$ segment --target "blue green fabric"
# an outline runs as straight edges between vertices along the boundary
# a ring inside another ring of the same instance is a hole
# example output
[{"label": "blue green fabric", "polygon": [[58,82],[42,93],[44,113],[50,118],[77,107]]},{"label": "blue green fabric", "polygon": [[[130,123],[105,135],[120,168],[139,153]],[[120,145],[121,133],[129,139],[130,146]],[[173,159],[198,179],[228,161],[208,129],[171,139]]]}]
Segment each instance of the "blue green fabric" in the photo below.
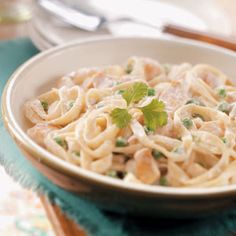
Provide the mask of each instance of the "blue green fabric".
[{"label": "blue green fabric", "polygon": [[[231,235],[236,232],[236,210],[224,213],[220,213],[216,216],[199,220],[174,220],[152,219],[144,218],[135,219],[128,216],[105,212],[99,209],[91,202],[82,199],[56,186],[40,173],[25,159],[9,136],[3,125],[1,114],[0,115],[0,163],[4,166],[7,173],[11,176],[24,187],[41,194],[48,196],[50,200],[54,202],[70,217],[82,226],[87,231],[89,235],[104,236],[124,236],[128,235],[143,236],[160,235],[166,236],[171,235],[175,236],[180,235],[207,236],[212,235],[216,236]],[[0,94],[2,94],[3,88],[9,77],[18,66],[38,52],[29,39],[22,38],[17,40],[0,42]]]}]

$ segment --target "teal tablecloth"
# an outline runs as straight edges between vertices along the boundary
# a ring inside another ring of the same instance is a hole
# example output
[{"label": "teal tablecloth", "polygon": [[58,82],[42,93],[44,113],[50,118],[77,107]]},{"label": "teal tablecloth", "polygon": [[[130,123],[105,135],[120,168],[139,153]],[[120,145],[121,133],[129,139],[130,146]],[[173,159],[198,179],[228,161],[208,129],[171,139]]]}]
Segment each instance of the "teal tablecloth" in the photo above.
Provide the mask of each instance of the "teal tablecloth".
[{"label": "teal tablecloth", "polygon": [[[79,198],[71,193],[67,192],[51,183],[47,178],[42,175],[23,157],[3,126],[2,119],[0,119],[0,162],[5,168],[8,174],[11,176],[24,187],[31,189],[38,193],[47,195],[50,199],[60,206],[63,211],[85,228],[89,235],[104,236],[119,236],[132,235],[136,236],[167,235],[189,235],[198,236],[211,235],[215,236],[232,235],[236,232],[236,209],[226,213],[220,213],[216,216],[199,220],[173,220],[149,219],[145,218],[141,219],[134,219],[125,215],[121,215],[105,212],[99,209],[92,203]],[[34,47],[29,39],[19,39],[14,41],[6,41],[0,42],[0,94],[2,94],[3,87],[14,70],[21,64],[29,58],[38,53],[37,49]]]}]

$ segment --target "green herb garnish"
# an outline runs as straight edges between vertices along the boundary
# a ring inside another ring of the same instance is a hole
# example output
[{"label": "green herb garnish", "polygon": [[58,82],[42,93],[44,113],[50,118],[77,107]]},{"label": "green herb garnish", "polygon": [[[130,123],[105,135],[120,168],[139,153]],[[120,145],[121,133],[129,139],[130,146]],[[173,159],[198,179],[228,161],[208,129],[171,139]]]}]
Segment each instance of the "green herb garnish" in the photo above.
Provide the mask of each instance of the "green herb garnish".
[{"label": "green herb garnish", "polygon": [[155,93],[155,89],[151,88],[148,88],[148,94],[146,95],[151,96],[155,96],[156,91]]},{"label": "green herb garnish", "polygon": [[44,101],[41,101],[41,104],[45,112],[49,111],[48,110],[48,106],[49,108],[48,102]]},{"label": "green herb garnish", "polygon": [[54,140],[55,142],[66,150],[68,149],[68,145],[66,141],[63,139],[59,137],[55,137]]},{"label": "green herb garnish", "polygon": [[157,160],[161,158],[162,157],[164,157],[163,153],[158,151],[159,150],[153,149],[152,152],[152,156]]},{"label": "green herb garnish", "polygon": [[157,127],[161,127],[167,124],[167,114],[164,110],[165,106],[163,102],[156,99],[153,99],[151,103],[139,109],[143,110],[142,111],[144,116],[144,123],[148,129],[152,131],[156,130]]},{"label": "green herb garnish", "polygon": [[[156,99],[153,99],[149,104],[143,107],[138,107],[142,112],[144,116],[144,123],[148,130],[153,131],[158,127],[164,126],[167,122],[167,114],[164,110],[165,106],[164,103]],[[134,85],[130,87],[122,92],[122,96],[126,101],[129,107],[130,103],[134,103],[139,101],[144,97],[148,95],[148,87],[145,83],[139,82],[132,84]],[[111,113],[112,122],[117,125],[118,128],[122,128],[126,127],[133,117],[129,114],[128,109],[114,108]]]},{"label": "green herb garnish", "polygon": [[129,114],[127,109],[116,108],[112,110],[111,114],[112,122],[115,123],[118,128],[122,128],[126,127],[131,120],[132,118],[133,117]]},{"label": "green herb garnish", "polygon": [[115,142],[116,147],[124,147],[128,146],[128,144],[127,140],[121,137],[118,137],[116,140],[116,144]]},{"label": "green herb garnish", "polygon": [[227,94],[225,89],[223,88],[219,89],[218,89],[217,93],[221,98],[225,98]]},{"label": "green herb garnish", "polygon": [[123,92],[125,93],[122,93],[122,97],[126,100],[128,106],[131,102],[134,103],[140,101],[141,99],[147,95],[148,91],[148,87],[145,83],[139,82],[135,83],[130,87]]},{"label": "green herb garnish", "polygon": [[182,120],[182,124],[186,127],[184,128],[190,129],[193,125],[193,123],[191,119],[187,118],[186,118]]},{"label": "green herb garnish", "polygon": [[227,103],[227,102],[223,102],[218,105],[218,110],[219,110],[227,114],[229,114],[230,110],[230,104]]},{"label": "green herb garnish", "polygon": [[166,178],[167,177],[161,176],[159,182],[160,185],[163,186],[168,186],[168,182]]}]

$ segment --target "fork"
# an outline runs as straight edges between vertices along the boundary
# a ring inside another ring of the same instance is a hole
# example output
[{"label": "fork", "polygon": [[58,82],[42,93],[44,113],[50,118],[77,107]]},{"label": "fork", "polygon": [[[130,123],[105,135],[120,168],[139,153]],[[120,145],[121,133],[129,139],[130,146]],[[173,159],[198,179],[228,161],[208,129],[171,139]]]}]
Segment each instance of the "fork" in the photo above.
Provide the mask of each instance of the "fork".
[{"label": "fork", "polygon": [[89,15],[77,9],[73,9],[73,8],[56,0],[38,0],[39,5],[44,9],[54,15],[58,17],[65,22],[73,26],[83,30],[91,32],[95,32],[109,23],[118,22],[132,22],[151,27],[166,33],[185,38],[192,39],[200,41],[205,42],[219,46],[236,51],[236,38],[235,40],[225,37],[211,33],[194,30],[184,27],[171,24],[165,24],[158,22],[154,24],[140,20],[129,17],[118,17],[111,20],[105,17],[106,16]]}]

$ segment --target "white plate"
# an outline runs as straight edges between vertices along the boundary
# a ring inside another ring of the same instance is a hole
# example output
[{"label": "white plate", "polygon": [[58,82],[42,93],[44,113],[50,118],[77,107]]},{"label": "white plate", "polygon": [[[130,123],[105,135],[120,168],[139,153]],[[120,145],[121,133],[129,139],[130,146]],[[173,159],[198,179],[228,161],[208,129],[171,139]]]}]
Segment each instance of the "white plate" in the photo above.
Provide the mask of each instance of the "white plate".
[{"label": "white plate", "polygon": [[[194,0],[177,0],[173,1],[169,0],[162,1],[144,0],[115,1],[107,0],[88,0],[82,5],[85,10],[92,9],[96,9],[96,11],[110,17],[125,15],[133,16],[148,22],[156,22],[158,25],[162,22],[168,22],[193,28],[200,30],[229,35],[231,32],[231,27],[228,19],[225,15],[224,12],[217,7],[216,2],[212,0],[199,0],[197,5]],[[161,37],[164,35],[160,31],[146,26],[129,22],[117,23],[109,24],[106,29],[102,29],[93,33],[80,30],[73,27],[69,27],[59,20],[54,17],[47,14],[43,10],[36,6],[35,16],[31,23],[34,30],[29,31],[33,41],[39,49],[43,50],[56,45],[62,44],[69,41],[95,36],[107,35],[124,36],[148,36]],[[81,0],[77,0],[75,5],[81,4]],[[65,1],[68,3],[76,2],[71,0]],[[43,47],[42,44],[48,45]]]},{"label": "white plate", "polygon": [[28,32],[30,36],[32,41],[35,45],[40,51],[43,51],[55,46],[55,45],[51,43],[46,39],[35,29],[34,24],[33,25],[31,21],[28,25]]}]

